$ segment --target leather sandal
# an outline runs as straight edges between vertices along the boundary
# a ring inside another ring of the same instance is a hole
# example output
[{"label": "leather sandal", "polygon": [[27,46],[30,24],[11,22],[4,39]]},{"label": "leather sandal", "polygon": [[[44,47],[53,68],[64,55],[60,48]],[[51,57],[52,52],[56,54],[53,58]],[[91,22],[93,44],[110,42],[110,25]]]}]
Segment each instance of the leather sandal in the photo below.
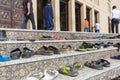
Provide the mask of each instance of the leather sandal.
[{"label": "leather sandal", "polygon": [[18,48],[15,49],[10,52],[10,55],[11,59],[19,59],[22,53],[20,49]]},{"label": "leather sandal", "polygon": [[23,51],[22,58],[29,58],[33,56],[34,55],[34,51],[29,49],[26,47],[22,49],[24,50]]}]

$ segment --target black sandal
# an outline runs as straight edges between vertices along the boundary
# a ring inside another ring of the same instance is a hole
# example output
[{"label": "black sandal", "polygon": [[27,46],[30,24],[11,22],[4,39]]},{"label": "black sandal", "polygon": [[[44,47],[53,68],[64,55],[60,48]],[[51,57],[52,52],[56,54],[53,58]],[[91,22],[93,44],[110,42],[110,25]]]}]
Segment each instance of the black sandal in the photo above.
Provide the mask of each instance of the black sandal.
[{"label": "black sandal", "polygon": [[26,47],[22,49],[24,50],[23,51],[22,58],[29,58],[33,56],[34,55],[34,51],[29,49]]},{"label": "black sandal", "polygon": [[22,53],[19,48],[17,48],[15,49],[10,52],[10,55],[11,59],[19,59]]}]

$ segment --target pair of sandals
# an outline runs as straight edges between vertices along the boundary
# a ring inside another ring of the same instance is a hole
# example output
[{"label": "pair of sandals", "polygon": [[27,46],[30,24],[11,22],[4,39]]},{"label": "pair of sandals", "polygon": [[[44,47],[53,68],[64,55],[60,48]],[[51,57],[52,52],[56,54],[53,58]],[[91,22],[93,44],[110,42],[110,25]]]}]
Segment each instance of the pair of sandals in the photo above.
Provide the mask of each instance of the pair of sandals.
[{"label": "pair of sandals", "polygon": [[27,76],[26,80],[52,80],[56,78],[59,73],[57,70],[53,69],[48,69],[47,71],[47,69],[43,72],[45,73],[39,72],[41,71],[36,71],[32,72]]},{"label": "pair of sandals", "polygon": [[34,55],[34,51],[29,49],[26,47],[24,47],[22,52],[19,48],[17,48],[15,49],[10,52],[10,55],[11,59],[19,59],[20,57],[25,58],[29,58],[33,56]]},{"label": "pair of sandals", "polygon": [[35,53],[37,55],[47,55],[60,54],[61,53],[60,50],[53,46],[45,47],[47,46],[42,46],[42,47],[38,49]]},{"label": "pair of sandals", "polygon": [[71,66],[65,66],[59,69],[59,73],[73,77],[75,77],[79,75],[78,71],[83,68],[83,65],[78,62],[75,63]]},{"label": "pair of sandals", "polygon": [[102,59],[100,59],[96,61],[90,61],[92,62],[87,61],[84,65],[91,68],[99,70],[103,70],[103,67],[110,67],[110,62],[106,61],[108,60]]}]

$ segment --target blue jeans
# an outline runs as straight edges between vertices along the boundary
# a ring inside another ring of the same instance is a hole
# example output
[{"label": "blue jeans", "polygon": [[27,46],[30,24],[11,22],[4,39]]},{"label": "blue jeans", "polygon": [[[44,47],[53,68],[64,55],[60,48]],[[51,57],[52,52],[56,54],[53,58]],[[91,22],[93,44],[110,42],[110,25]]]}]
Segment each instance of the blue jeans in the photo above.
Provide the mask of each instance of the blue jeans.
[{"label": "blue jeans", "polygon": [[22,29],[26,29],[26,26],[29,19],[30,19],[30,20],[32,24],[32,28],[35,29],[36,29],[34,18],[34,14],[32,13],[28,16],[24,16],[24,20],[21,26]]},{"label": "blue jeans", "polygon": [[113,18],[112,21],[112,33],[114,33],[114,26],[116,26],[116,33],[118,33],[118,31],[119,19],[117,19]]},{"label": "blue jeans", "polygon": [[90,31],[89,28],[84,28],[84,32],[89,32]]},{"label": "blue jeans", "polygon": [[99,33],[100,30],[96,30],[95,32]]}]

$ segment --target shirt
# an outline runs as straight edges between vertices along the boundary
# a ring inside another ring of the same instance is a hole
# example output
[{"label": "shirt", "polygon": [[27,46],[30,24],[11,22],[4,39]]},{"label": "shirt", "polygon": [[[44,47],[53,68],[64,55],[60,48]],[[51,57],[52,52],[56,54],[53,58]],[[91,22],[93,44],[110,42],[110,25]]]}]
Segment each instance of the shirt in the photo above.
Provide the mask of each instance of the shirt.
[{"label": "shirt", "polygon": [[98,30],[100,29],[100,24],[98,23],[95,24],[95,29]]},{"label": "shirt", "polygon": [[89,24],[88,20],[85,20],[85,28],[89,28]]},{"label": "shirt", "polygon": [[120,14],[119,10],[113,9],[110,14],[110,19],[116,18],[114,19],[120,19]]}]

